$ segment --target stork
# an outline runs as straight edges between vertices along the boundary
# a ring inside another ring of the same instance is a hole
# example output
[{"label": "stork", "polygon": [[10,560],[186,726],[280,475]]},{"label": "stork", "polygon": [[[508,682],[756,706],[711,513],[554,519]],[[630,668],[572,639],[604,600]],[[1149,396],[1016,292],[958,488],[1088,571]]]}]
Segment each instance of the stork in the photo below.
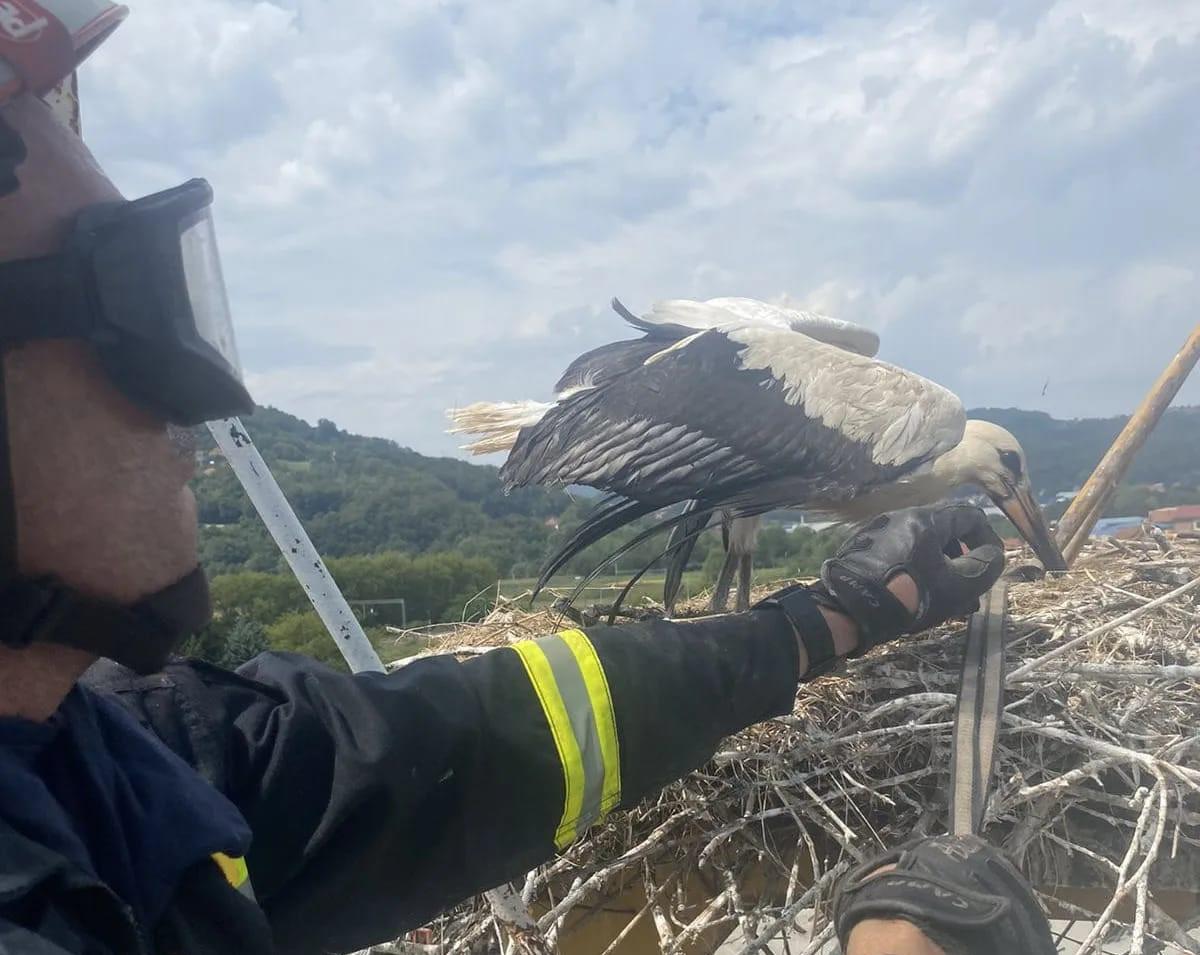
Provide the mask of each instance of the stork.
[{"label": "stork", "polygon": [[669,299],[639,318],[614,299],[613,307],[643,337],[604,345],[575,359],[555,386],[555,402],[476,403],[450,412],[453,432],[478,436],[467,448],[475,453],[509,451],[500,475],[508,488],[529,485],[587,485],[615,495],[586,520],[544,567],[539,587],[582,549],[622,526],[672,505],[686,504],[681,513],[661,521],[655,529],[672,529],[665,597],[670,611],[694,540],[715,515],[724,529],[727,556],[713,596],[713,610],[723,609],[734,572],[738,573],[737,610],[749,606],[752,548],[760,515],[777,508],[798,507],[853,522],[904,506],[935,502],[970,484],[983,489],[1017,528],[1049,571],[1066,568],[1034,499],[1024,452],[1009,431],[986,421],[967,420],[961,401],[946,388],[874,357],[879,338],[868,329],[822,315],[744,298],[717,298],[704,302]]}]

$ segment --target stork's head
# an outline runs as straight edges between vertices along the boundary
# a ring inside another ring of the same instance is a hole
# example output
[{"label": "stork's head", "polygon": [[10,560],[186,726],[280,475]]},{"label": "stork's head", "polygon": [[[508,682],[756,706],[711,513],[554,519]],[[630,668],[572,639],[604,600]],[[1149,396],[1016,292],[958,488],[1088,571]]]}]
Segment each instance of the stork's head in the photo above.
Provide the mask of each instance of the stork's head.
[{"label": "stork's head", "polygon": [[967,420],[961,443],[935,463],[935,471],[952,485],[974,484],[983,488],[1031,546],[1047,570],[1066,570],[1066,564],[1060,549],[1049,532],[1041,511],[1034,498],[1024,452],[1014,436],[1002,427],[983,420]]}]

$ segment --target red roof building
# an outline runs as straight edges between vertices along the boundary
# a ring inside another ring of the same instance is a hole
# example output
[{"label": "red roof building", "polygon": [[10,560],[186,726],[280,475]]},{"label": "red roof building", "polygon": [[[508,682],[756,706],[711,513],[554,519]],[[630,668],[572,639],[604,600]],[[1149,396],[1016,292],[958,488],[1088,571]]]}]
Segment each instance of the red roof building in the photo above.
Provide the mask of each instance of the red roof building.
[{"label": "red roof building", "polygon": [[1187,530],[1200,530],[1200,504],[1161,508],[1151,510],[1148,516],[1150,521],[1165,529],[1178,531]]}]

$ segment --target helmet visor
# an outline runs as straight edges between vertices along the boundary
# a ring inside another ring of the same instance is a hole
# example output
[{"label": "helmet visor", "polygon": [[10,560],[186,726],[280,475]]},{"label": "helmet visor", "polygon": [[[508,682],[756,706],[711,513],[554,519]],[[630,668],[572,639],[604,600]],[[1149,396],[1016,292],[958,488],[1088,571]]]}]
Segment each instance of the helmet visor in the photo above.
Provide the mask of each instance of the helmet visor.
[{"label": "helmet visor", "polygon": [[197,336],[212,348],[228,367],[228,371],[240,381],[243,377],[237,350],[230,308],[222,271],[213,220],[210,208],[205,208],[192,215],[190,224],[185,221],[180,238],[180,249],[185,287]]}]

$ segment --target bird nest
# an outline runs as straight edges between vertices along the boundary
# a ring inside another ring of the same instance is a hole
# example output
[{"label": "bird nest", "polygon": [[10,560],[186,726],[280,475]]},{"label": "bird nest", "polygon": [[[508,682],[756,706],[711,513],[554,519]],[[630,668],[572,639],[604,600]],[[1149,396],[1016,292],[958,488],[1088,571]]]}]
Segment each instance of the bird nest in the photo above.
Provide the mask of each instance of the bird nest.
[{"label": "bird nest", "polygon": [[[573,926],[611,898],[639,893],[631,919],[655,929],[663,951],[702,951],[737,928],[742,952],[761,951],[773,939],[790,937],[789,951],[817,952],[834,935],[824,916],[834,882],[849,866],[919,834],[944,831],[947,817],[948,761],[966,627],[959,621],[849,662],[843,671],[801,686],[792,714],[744,730],[725,741],[710,763],[629,811],[614,815],[509,892],[463,906],[425,931],[437,951],[544,950],[567,944]],[[1150,538],[1092,544],[1063,578],[1014,583],[1010,590],[1007,696],[982,834],[1015,858],[1057,916],[1093,922],[1080,952],[1099,951],[1116,940],[1127,951],[1198,950],[1186,918],[1163,899],[1200,884],[1200,754],[1196,728],[1200,723],[1200,541],[1156,534]],[[443,638],[441,652],[470,653],[559,629],[563,620],[552,612],[527,613],[505,604],[482,623],[463,627]]]}]

